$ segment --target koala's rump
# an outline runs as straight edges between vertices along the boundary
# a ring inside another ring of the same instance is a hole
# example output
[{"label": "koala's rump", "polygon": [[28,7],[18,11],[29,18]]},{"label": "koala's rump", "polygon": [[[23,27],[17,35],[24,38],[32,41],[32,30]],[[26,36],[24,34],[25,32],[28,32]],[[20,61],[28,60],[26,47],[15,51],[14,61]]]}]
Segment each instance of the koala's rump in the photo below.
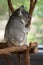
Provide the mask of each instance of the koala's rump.
[{"label": "koala's rump", "polygon": [[25,37],[25,33],[23,31],[24,26],[23,25],[20,21],[19,19],[19,22],[16,18],[16,20],[10,21],[9,25],[6,26],[5,33],[5,38],[7,42],[12,42],[10,43],[18,42],[19,42],[19,43],[23,41]]}]

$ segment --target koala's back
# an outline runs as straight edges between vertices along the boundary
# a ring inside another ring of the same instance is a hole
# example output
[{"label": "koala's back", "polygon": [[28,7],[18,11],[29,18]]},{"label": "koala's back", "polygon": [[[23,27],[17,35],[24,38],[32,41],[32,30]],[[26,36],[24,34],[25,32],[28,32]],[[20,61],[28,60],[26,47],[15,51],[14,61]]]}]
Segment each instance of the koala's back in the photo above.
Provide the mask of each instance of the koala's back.
[{"label": "koala's back", "polygon": [[[27,38],[26,39],[27,35],[28,28],[25,28],[28,26],[26,26],[28,23],[30,19],[29,16],[28,12],[25,10],[23,6],[22,6],[16,10],[11,16],[12,17],[10,17],[5,29],[5,36],[4,37],[6,41],[7,42],[11,44],[12,42],[15,46],[17,42],[18,45],[18,42],[20,46],[20,42],[22,45],[22,43],[26,44],[24,43],[28,41],[26,40]],[[29,25],[30,25],[30,24],[29,23]]]},{"label": "koala's back", "polygon": [[20,17],[13,18],[15,17],[13,16],[11,17],[10,18],[5,29],[5,40],[8,42],[14,43],[17,42],[19,43],[22,42],[25,36],[25,34],[23,30],[24,26],[24,24],[22,22]]}]

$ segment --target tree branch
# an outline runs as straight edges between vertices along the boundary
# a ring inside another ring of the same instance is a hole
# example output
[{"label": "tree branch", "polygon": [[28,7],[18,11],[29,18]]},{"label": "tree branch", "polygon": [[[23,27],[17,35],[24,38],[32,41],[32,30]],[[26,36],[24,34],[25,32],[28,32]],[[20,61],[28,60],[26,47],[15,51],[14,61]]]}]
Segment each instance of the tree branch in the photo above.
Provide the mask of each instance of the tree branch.
[{"label": "tree branch", "polygon": [[[6,45],[5,44],[4,47],[6,46],[6,48],[1,49],[3,48],[0,49],[0,54],[5,54],[10,55],[10,53],[15,52],[16,53],[21,52],[19,53],[26,51],[28,49],[30,52],[32,47],[33,48],[35,49],[35,46],[36,48],[38,44],[34,42],[33,44],[32,41],[29,45],[29,47],[25,46],[15,46],[9,47]],[[2,46],[4,46],[2,45],[0,45]]]},{"label": "tree branch", "polygon": [[26,25],[28,28],[29,24],[31,24],[32,15],[36,4],[37,2],[37,0],[30,0],[30,9],[29,10],[30,20],[29,20],[27,25]]},{"label": "tree branch", "polygon": [[29,13],[31,16],[31,18],[35,7],[35,6],[37,2],[37,0],[30,0],[30,8]]},{"label": "tree branch", "polygon": [[14,9],[12,5],[11,0],[7,0],[9,8],[12,14],[13,12],[14,14]]},{"label": "tree branch", "polygon": [[25,46],[11,46],[13,47],[9,47],[2,49],[0,49],[0,54],[8,54],[12,52],[21,52],[27,50],[27,47]]},{"label": "tree branch", "polygon": [[25,60],[24,65],[30,65],[30,53],[27,51],[29,50],[25,51],[24,56],[24,62]]}]

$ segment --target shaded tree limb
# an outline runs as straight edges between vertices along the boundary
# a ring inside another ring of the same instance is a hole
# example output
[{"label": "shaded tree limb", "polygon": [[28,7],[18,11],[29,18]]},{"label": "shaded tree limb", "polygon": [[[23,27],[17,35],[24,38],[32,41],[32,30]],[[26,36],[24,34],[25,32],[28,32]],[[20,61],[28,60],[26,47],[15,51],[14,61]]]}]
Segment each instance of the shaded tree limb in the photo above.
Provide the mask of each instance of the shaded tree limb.
[{"label": "shaded tree limb", "polygon": [[33,12],[36,4],[37,2],[37,0],[30,0],[30,6],[29,13],[31,16],[32,17]]},{"label": "shaded tree limb", "polygon": [[11,0],[7,0],[9,9],[10,9],[11,13],[15,12],[14,11],[14,8],[13,8]]},{"label": "shaded tree limb", "polygon": [[24,53],[24,65],[30,65],[30,54],[28,50],[28,48]]},{"label": "shaded tree limb", "polygon": [[[6,45],[6,47],[2,45],[1,47],[3,46],[3,47],[5,47],[5,48],[2,49],[2,48],[0,49],[0,54],[9,54],[13,52],[16,52],[17,54],[19,52],[21,53],[22,52],[26,51],[27,49],[29,49],[29,51],[31,51],[31,48],[34,48],[37,47],[38,44],[36,42],[33,43],[32,42],[29,44],[29,47],[26,46],[11,46],[11,47],[9,47]],[[2,44],[2,43],[1,44]]]}]

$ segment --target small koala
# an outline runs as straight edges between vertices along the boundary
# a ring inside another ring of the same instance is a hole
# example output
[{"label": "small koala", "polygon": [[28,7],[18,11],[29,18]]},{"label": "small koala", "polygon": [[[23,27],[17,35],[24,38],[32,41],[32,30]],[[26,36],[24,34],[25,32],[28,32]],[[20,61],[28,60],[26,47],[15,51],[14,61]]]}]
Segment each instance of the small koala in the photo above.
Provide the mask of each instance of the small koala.
[{"label": "small koala", "polygon": [[[20,45],[18,46],[27,45],[28,47],[29,44],[27,42],[27,34],[30,28],[30,18],[31,18],[29,14],[25,9],[23,5],[22,6],[15,10],[14,12],[10,17],[5,29],[5,33],[4,38],[6,42],[8,42],[9,47],[11,45]],[[28,25],[27,26],[27,24],[28,24]]]}]

